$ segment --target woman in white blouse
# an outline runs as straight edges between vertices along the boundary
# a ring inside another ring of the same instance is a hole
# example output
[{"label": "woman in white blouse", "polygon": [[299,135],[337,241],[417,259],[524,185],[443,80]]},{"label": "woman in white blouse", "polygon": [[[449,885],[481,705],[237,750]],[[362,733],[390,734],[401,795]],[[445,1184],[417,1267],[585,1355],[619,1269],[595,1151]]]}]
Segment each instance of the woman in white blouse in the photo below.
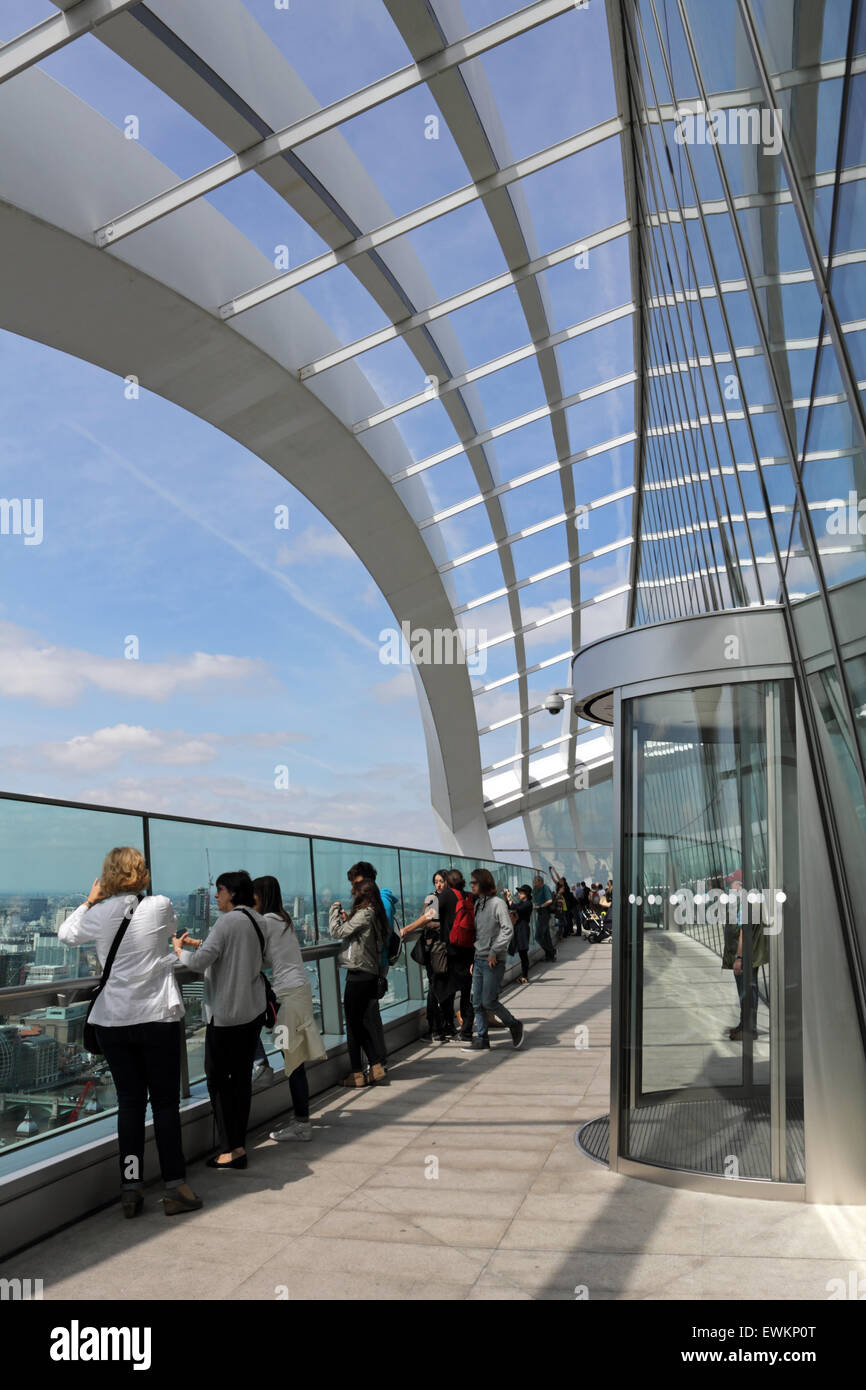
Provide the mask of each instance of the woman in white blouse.
[{"label": "woman in white blouse", "polygon": [[280,1004],[274,1035],[283,1050],[285,1072],[289,1082],[293,1108],[293,1118],[288,1125],[271,1133],[270,1137],[277,1141],[308,1141],[313,1137],[309,1114],[309,1088],[304,1062],[324,1059],[327,1054],[315,1021],[311,986],[304,965],[301,948],[291,918],[283,907],[279,880],[269,875],[253,880],[254,903],[256,910],[262,914],[266,941],[266,963],[272,968],[272,986]]},{"label": "woman in white blouse", "polygon": [[59,926],[58,939],[73,946],[95,941],[98,958],[103,968],[120,925],[130,916],[107,982],[91,1010],[90,1019],[112,1075],[117,1095],[119,1153],[123,1215],[135,1217],[143,1210],[143,1170],[146,1106],[150,1097],[156,1143],[166,1192],[163,1200],[166,1216],[200,1209],[203,1203],[186,1183],[179,1110],[184,1003],[175,973],[176,957],[168,943],[178,924],[169,898],[151,895],[136,901],[149,884],[149,873],[143,855],[132,846],[111,849],[86,901]]}]

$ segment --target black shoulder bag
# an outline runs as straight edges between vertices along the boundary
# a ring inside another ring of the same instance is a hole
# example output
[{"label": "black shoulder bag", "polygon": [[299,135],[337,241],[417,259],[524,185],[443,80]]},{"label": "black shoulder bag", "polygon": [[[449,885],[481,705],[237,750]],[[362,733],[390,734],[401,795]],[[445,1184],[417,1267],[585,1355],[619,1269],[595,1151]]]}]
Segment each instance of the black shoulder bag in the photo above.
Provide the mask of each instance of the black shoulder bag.
[{"label": "black shoulder bag", "polygon": [[[279,1002],[270,981],[262,970],[261,977],[265,985],[266,999],[264,1027],[270,1031],[275,1027],[279,1008]],[[264,962],[265,948],[264,939],[256,921],[245,907],[238,908],[248,919],[256,932],[262,953],[262,957]]]},{"label": "black shoulder bag", "polygon": [[104,1055],[97,1039],[96,1025],[91,1024],[90,1019],[93,1008],[108,981],[117,952],[135,911],[141,899],[139,898],[123,919],[112,942],[105,964],[102,976],[95,988],[90,1000],[83,1030],[83,1044],[86,1050],[95,1056]]}]

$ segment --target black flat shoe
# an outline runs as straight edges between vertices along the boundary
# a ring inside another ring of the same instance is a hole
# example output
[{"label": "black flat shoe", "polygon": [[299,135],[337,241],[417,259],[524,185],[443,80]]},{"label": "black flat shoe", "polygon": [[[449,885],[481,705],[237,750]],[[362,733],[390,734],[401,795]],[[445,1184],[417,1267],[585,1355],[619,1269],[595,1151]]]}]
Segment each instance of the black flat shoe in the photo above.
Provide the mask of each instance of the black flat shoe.
[{"label": "black flat shoe", "polygon": [[217,1155],[206,1161],[206,1166],[219,1170],[226,1169],[242,1170],[247,1168],[248,1164],[248,1156],[245,1154],[226,1163],[220,1163]]},{"label": "black flat shoe", "polygon": [[165,1193],[161,1200],[164,1208],[165,1215],[167,1216],[200,1210],[203,1206],[203,1200],[195,1195],[192,1199],[184,1197],[179,1191],[172,1190]]},{"label": "black flat shoe", "polygon": [[144,1206],[144,1195],[140,1192],[129,1192],[121,1194],[121,1202],[124,1218],[131,1219],[141,1214]]}]

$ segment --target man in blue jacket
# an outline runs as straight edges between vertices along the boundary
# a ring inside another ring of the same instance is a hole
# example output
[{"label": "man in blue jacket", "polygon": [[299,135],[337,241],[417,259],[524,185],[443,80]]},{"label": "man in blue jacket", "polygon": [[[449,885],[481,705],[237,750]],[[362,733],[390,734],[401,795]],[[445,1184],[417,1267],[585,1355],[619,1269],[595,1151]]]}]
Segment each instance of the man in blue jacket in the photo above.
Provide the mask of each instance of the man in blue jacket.
[{"label": "man in blue jacket", "polygon": [[[381,1056],[386,1058],[386,1050],[384,1032],[378,999],[374,998],[370,1001],[364,1016],[364,1022]],[[368,861],[360,861],[349,868],[347,876],[352,885],[359,879],[369,879],[375,882],[377,877],[377,869]],[[389,936],[394,927],[397,900],[391,889],[379,887],[380,894],[388,921]],[[387,976],[389,968],[388,945],[387,939],[380,960],[380,975]]]}]

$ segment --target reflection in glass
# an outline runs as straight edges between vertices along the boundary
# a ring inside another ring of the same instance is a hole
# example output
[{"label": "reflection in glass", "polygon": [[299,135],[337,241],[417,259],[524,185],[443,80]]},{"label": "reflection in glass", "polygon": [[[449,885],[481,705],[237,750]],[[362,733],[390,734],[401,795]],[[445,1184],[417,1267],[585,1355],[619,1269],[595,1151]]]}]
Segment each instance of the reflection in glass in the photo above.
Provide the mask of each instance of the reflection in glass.
[{"label": "reflection in glass", "polygon": [[792,689],[787,682],[714,687],[650,696],[627,702],[624,741],[626,764],[623,855],[626,940],[623,944],[626,1009],[625,1082],[621,1152],[638,1161],[722,1176],[804,1181],[797,893],[797,824]]}]

